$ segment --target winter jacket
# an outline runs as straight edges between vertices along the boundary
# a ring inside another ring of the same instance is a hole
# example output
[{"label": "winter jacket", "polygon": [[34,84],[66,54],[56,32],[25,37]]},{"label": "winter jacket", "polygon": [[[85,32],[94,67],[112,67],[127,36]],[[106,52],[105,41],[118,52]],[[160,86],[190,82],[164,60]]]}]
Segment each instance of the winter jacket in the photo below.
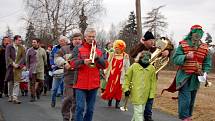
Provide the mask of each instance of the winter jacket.
[{"label": "winter jacket", "polygon": [[156,77],[155,70],[154,66],[150,65],[148,67],[144,68],[138,63],[133,63],[128,69],[125,75],[125,82],[124,82],[122,87],[124,92],[129,91],[130,91],[130,97],[129,97],[132,104],[141,105],[145,104],[147,102],[148,98],[154,98],[156,93],[157,80]]},{"label": "winter jacket", "polygon": [[[16,51],[15,46],[14,44],[9,44],[11,45],[7,45],[5,53],[6,67],[7,71],[6,72],[5,81],[12,81],[14,80],[16,82],[21,82],[21,78],[22,68],[25,63],[25,49],[22,45],[18,45]],[[20,65],[19,66],[18,68],[15,68],[11,65],[13,65],[13,63]]]},{"label": "winter jacket", "polygon": [[83,89],[89,90],[99,88],[100,84],[100,76],[99,69],[105,69],[107,66],[107,61],[104,60],[102,56],[102,51],[97,48],[96,47],[96,51],[98,58],[95,59],[95,67],[91,67],[88,65],[84,64],[84,59],[89,59],[91,50],[91,45],[85,42],[80,46],[79,47],[75,47],[73,51],[73,55],[72,59],[70,63],[71,67],[71,69],[76,69],[78,70],[77,77],[77,81],[75,85],[74,84],[74,88]]},{"label": "winter jacket", "polygon": [[[58,66],[59,66],[63,65],[71,60],[72,54],[74,47],[73,45],[65,45],[67,46],[63,46],[58,52],[55,58],[55,61]],[[75,83],[77,79],[77,73],[76,75],[77,71],[75,69],[71,70],[72,69],[66,70],[68,69],[64,68],[64,83],[67,87],[67,85],[71,85]]]}]

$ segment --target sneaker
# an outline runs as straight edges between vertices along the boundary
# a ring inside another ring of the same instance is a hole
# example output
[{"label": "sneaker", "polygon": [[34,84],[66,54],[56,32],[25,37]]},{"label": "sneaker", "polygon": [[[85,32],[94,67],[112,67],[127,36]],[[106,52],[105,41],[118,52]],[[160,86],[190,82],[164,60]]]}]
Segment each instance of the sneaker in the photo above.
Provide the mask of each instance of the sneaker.
[{"label": "sneaker", "polygon": [[190,117],[187,118],[189,119],[187,120],[192,121],[192,118]]},{"label": "sneaker", "polygon": [[8,102],[12,102],[13,100],[13,98],[9,96],[8,101]]},{"label": "sneaker", "polygon": [[185,119],[181,120],[183,121],[189,121],[189,119],[187,118]]},{"label": "sneaker", "polygon": [[2,93],[0,93],[0,98],[2,98]]},{"label": "sneaker", "polygon": [[21,104],[21,101],[17,100],[13,100],[13,103],[16,104]]}]

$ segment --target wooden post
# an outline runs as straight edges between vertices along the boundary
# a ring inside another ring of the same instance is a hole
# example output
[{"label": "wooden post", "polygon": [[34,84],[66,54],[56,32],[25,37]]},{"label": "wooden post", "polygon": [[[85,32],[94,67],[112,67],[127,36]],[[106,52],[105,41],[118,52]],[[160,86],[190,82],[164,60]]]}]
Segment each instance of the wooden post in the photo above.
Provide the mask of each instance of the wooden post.
[{"label": "wooden post", "polygon": [[139,41],[142,36],[142,29],[141,16],[141,4],[140,0],[136,0],[136,12],[137,26],[137,31],[138,39]]}]

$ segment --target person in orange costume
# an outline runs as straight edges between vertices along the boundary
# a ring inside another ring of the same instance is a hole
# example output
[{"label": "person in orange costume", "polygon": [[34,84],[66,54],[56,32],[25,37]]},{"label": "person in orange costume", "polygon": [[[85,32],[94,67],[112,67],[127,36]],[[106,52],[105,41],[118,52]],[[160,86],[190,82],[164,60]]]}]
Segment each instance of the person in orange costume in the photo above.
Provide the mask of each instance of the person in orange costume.
[{"label": "person in orange costume", "polygon": [[124,76],[126,71],[130,65],[129,56],[128,54],[124,52],[126,45],[124,41],[122,40],[115,40],[113,44],[114,50],[114,52],[111,52],[109,55],[108,59],[109,65],[107,69],[106,71],[105,69],[105,74],[107,83],[106,88],[104,92],[101,97],[105,100],[108,100],[108,105],[109,107],[112,106],[112,99],[115,99],[116,101],[116,103],[115,108],[119,108],[119,104],[122,97],[122,85],[124,80]]}]

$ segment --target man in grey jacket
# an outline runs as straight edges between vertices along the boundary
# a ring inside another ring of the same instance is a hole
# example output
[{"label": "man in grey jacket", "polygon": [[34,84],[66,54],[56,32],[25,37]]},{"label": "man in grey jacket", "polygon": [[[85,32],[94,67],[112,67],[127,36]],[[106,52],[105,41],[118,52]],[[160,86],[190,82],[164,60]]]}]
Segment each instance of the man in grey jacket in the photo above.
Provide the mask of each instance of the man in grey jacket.
[{"label": "man in grey jacket", "polygon": [[[70,61],[72,54],[73,49],[75,46],[79,46],[82,42],[82,34],[80,33],[76,33],[72,36],[70,45],[64,46],[59,50],[56,56],[56,57],[55,61],[58,66],[64,65],[64,98],[62,104],[61,113],[62,111],[63,121],[70,121],[70,117],[71,119],[71,121],[74,121],[75,107],[75,95],[73,87],[74,82],[75,84],[77,74],[74,73],[78,73],[74,70],[68,69],[70,68],[70,64],[69,66],[68,61]],[[72,116],[70,116],[70,114],[72,111]]]}]

